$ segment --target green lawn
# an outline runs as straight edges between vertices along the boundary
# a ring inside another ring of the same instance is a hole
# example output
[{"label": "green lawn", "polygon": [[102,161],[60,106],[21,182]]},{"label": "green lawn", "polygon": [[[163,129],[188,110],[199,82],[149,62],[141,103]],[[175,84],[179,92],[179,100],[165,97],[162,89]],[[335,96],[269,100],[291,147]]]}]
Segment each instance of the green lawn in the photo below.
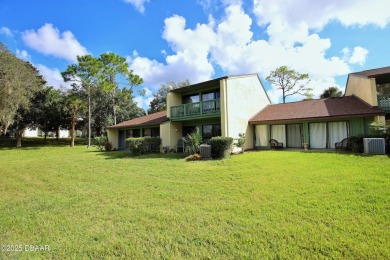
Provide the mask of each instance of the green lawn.
[{"label": "green lawn", "polygon": [[208,258],[234,259],[285,258],[302,259],[325,258],[372,259],[390,259],[390,159],[386,156],[365,156],[346,154],[275,151],[253,152],[235,156],[219,161],[185,162],[182,155],[171,154],[131,157],[125,152],[97,152],[95,148],[88,150],[85,145],[73,147],[51,145],[18,149],[0,148],[0,245],[35,245],[50,245],[50,251],[38,252],[12,252],[0,251],[0,258],[98,258],[117,257],[138,259],[153,258],[168,258],[172,259],[189,258],[201,259]]}]

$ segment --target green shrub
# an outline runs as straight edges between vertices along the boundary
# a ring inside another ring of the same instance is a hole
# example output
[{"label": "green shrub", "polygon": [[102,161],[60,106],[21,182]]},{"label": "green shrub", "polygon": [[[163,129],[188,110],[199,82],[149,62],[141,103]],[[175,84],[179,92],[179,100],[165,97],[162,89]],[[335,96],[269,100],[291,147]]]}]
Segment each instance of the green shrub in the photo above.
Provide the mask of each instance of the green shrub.
[{"label": "green shrub", "polygon": [[159,152],[160,150],[161,138],[159,137],[141,137],[137,138],[130,138],[126,139],[126,145],[127,147],[133,155],[138,155],[155,152]]},{"label": "green shrub", "polygon": [[235,139],[236,141],[236,146],[242,149],[241,153],[245,152],[244,151],[245,144],[246,142],[246,138],[245,133],[239,133],[239,138]]},{"label": "green shrub", "polygon": [[213,159],[217,159],[224,158],[227,152],[230,150],[233,143],[233,138],[229,137],[212,137],[209,142],[211,146],[211,154]]},{"label": "green shrub", "polygon": [[93,143],[97,148],[99,151],[103,151],[105,148],[107,141],[108,141],[106,136],[101,136],[99,137],[94,137],[93,142]]}]

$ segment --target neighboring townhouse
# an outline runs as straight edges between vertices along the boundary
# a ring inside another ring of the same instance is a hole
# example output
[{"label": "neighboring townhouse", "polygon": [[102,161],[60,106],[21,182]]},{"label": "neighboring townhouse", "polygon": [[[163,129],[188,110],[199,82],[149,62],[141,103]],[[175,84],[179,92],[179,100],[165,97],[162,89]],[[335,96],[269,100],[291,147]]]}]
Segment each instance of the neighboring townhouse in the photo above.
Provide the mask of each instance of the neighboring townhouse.
[{"label": "neighboring townhouse", "polygon": [[257,74],[249,74],[247,75],[227,76],[187,86],[173,90],[167,95],[167,111],[157,113],[117,124],[108,128],[108,139],[112,143],[114,148],[119,149],[125,148],[125,139],[129,137],[144,136],[160,136],[162,140],[162,147],[175,147],[180,138],[198,129],[204,141],[207,141],[215,136],[222,136],[238,138],[239,133],[245,133],[247,138],[246,149],[253,149],[254,139],[254,128],[248,124],[248,120],[256,113],[270,103],[268,96]]},{"label": "neighboring townhouse", "polygon": [[162,147],[175,147],[180,138],[198,129],[205,142],[215,136],[221,136],[238,138],[239,133],[245,133],[247,139],[245,149],[269,149],[269,139],[275,139],[288,148],[303,148],[305,143],[312,149],[319,149],[334,148],[335,143],[351,136],[367,135],[370,133],[369,126],[373,121],[383,123],[390,118],[390,67],[386,67],[349,74],[344,97],[302,101],[271,105],[269,99],[257,74],[227,76],[172,90],[167,97],[167,111],[157,113],[117,124],[108,128],[108,138],[116,149],[125,149],[125,139],[130,137],[149,136],[160,136],[162,140]]},{"label": "neighboring townhouse", "polygon": [[[31,128],[26,128],[24,132],[23,133],[23,137],[37,137],[44,136],[44,132],[39,128],[35,128],[29,129]],[[69,137],[69,131],[67,130],[60,130],[59,133],[59,138],[65,138]],[[53,137],[57,134],[54,132],[49,132],[48,136],[51,136]]]},{"label": "neighboring townhouse", "polygon": [[284,147],[291,148],[302,148],[304,143],[308,144],[310,148],[334,148],[336,142],[338,142],[350,136],[370,135],[369,126],[372,122],[379,122],[384,124],[386,120],[390,120],[390,67],[376,69],[353,73],[349,74],[344,97],[295,102],[283,104],[269,105],[252,117],[249,121],[255,128],[255,148],[269,148],[269,140],[274,139],[284,143]]},{"label": "neighboring townhouse", "polygon": [[255,148],[260,149],[269,148],[269,139],[274,139],[284,144],[284,147],[291,148],[302,148],[304,143],[307,143],[309,148],[313,149],[320,148],[334,148],[336,143],[350,136],[369,135],[369,126],[374,120],[384,116],[385,112],[377,107],[372,106],[354,95],[350,96],[303,101],[280,104],[270,105],[266,107],[249,120],[249,123],[255,127]]}]

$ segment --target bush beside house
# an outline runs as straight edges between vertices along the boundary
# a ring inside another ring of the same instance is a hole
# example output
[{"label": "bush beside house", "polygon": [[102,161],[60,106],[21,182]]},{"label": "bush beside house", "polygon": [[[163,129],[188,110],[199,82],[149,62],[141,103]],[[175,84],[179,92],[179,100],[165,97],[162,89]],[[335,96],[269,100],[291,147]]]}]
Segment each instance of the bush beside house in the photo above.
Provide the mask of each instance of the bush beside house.
[{"label": "bush beside house", "polygon": [[126,146],[130,151],[133,155],[138,155],[150,153],[159,152],[160,150],[160,146],[162,141],[160,137],[140,137],[138,138],[130,138],[126,139]]},{"label": "bush beside house", "polygon": [[229,137],[212,137],[209,142],[211,146],[211,155],[213,159],[219,159],[224,158],[231,148],[233,143],[233,138]]}]

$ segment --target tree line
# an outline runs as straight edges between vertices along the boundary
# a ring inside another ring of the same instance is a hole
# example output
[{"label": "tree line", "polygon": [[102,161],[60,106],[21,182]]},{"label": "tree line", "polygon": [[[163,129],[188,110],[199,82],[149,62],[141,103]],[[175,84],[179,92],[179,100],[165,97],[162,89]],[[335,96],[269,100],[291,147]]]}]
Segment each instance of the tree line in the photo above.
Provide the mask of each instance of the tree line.
[{"label": "tree line", "polygon": [[114,53],[105,53],[96,58],[90,55],[77,57],[77,64],[69,65],[62,75],[65,81],[71,82],[71,89],[64,88],[56,89],[52,86],[48,86],[46,81],[36,68],[29,62],[18,58],[0,43],[0,135],[6,135],[11,131],[18,137],[17,146],[21,146],[21,137],[26,128],[38,128],[42,130],[46,137],[48,132],[56,132],[58,138],[60,129],[71,129],[71,143],[73,147],[75,130],[88,128],[89,146],[91,145],[91,133],[93,132],[97,135],[103,134],[107,126],[145,115],[145,111],[137,106],[133,99],[135,91],[142,93],[137,87],[143,83],[142,78],[129,69],[126,59]]}]

